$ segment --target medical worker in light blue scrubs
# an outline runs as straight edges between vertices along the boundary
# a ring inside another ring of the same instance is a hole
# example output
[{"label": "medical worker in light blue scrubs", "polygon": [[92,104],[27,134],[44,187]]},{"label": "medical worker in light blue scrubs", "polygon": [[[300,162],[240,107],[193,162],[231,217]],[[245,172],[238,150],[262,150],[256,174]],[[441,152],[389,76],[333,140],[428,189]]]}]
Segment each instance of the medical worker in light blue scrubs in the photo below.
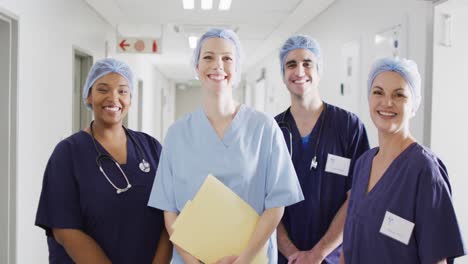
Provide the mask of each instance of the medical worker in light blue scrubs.
[{"label": "medical worker in light blue scrubs", "polygon": [[[269,263],[277,263],[277,250],[275,229],[283,214],[284,207],[302,200],[303,196],[281,132],[274,119],[247,106],[234,101],[233,90],[240,80],[242,51],[237,35],[232,30],[218,29],[211,29],[201,37],[194,52],[193,65],[202,84],[202,107],[178,120],[169,128],[155,182],[149,201],[149,205],[163,210],[167,229],[172,233],[171,226],[187,201],[192,199],[201,186],[208,174],[212,174],[230,188],[257,211],[261,217],[247,247],[239,256],[222,258],[223,263],[249,263],[267,242]],[[174,252],[173,263],[199,263],[196,259],[177,246]]]},{"label": "medical worker in light blue scrubs", "polygon": [[460,229],[451,199],[451,189],[446,168],[442,161],[429,149],[419,144],[410,133],[409,122],[416,112],[421,102],[421,80],[417,66],[412,60],[385,58],[376,61],[369,74],[368,83],[368,95],[370,116],[378,131],[379,146],[364,153],[357,161],[354,172],[353,187],[351,193],[345,226],[343,246],[344,260],[346,264],[397,263],[426,264],[453,263],[453,259],[466,254],[463,244]]}]

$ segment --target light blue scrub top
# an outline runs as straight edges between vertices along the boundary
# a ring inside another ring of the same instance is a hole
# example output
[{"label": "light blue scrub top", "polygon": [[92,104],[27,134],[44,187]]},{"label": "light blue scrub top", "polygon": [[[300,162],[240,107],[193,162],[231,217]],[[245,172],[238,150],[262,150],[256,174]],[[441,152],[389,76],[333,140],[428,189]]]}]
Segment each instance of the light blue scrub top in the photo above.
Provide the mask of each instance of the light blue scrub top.
[{"label": "light blue scrub top", "polygon": [[[166,211],[179,213],[187,201],[192,199],[201,186],[208,174],[212,174],[230,188],[250,205],[261,215],[266,209],[291,205],[303,200],[303,195],[281,131],[273,118],[244,105],[242,105],[224,135],[223,139],[219,138],[201,107],[197,110],[178,120],[169,129],[164,144],[160,162],[149,201],[148,205]],[[277,253],[276,232],[269,239],[269,263],[277,263]],[[173,255],[173,263],[184,263],[175,249]]]}]

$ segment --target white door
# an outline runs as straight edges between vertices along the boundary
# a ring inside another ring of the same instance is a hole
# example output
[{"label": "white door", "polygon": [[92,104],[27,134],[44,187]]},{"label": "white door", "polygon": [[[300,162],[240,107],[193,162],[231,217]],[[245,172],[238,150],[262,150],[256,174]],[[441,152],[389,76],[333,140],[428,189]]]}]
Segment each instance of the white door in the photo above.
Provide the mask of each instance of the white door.
[{"label": "white door", "polygon": [[16,105],[17,107],[16,99],[17,91],[16,87],[17,51],[17,22],[5,16],[0,13],[0,113],[0,149],[0,249],[0,263],[15,263],[15,241],[16,219],[16,134]]}]

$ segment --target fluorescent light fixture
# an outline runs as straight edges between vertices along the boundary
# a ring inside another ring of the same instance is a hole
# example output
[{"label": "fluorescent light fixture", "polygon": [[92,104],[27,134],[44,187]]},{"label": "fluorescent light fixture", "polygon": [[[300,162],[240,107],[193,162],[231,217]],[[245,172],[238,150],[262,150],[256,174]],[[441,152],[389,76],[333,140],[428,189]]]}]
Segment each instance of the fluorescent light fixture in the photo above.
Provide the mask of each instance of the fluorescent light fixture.
[{"label": "fluorescent light fixture", "polygon": [[201,9],[205,10],[209,10],[212,9],[213,4],[213,0],[201,0]]},{"label": "fluorescent light fixture", "polygon": [[381,44],[384,40],[385,42],[386,38],[380,34],[376,34],[374,39],[374,43],[377,44]]},{"label": "fluorescent light fixture", "polygon": [[189,39],[189,45],[191,49],[195,49],[198,39],[198,37],[196,36],[189,36],[188,41]]},{"label": "fluorescent light fixture", "polygon": [[218,9],[221,10],[229,10],[231,6],[231,2],[233,1],[229,0],[220,0]]},{"label": "fluorescent light fixture", "polygon": [[183,0],[183,8],[186,9],[194,9],[194,0]]}]

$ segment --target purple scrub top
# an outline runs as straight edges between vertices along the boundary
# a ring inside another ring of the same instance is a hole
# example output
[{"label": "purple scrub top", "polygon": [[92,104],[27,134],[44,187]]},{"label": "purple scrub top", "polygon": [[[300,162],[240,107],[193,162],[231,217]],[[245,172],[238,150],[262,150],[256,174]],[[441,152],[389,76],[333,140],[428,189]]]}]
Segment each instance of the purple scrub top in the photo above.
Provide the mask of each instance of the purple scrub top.
[{"label": "purple scrub top", "polygon": [[[453,263],[453,258],[466,254],[463,244],[460,230],[451,200],[451,189],[445,165],[428,149],[414,142],[402,152],[391,164],[368,194],[367,189],[374,156],[378,153],[379,148],[375,148],[365,153],[356,164],[354,174],[354,181],[348,208],[344,234],[343,248],[346,264],[387,263],[427,263],[433,264],[443,259],[448,259],[448,263]],[[409,240],[407,244],[380,232],[387,211],[414,224],[409,236]]]},{"label": "purple scrub top", "polygon": [[[286,122],[290,128],[293,140],[293,155],[292,160],[305,198],[302,202],[286,207],[282,221],[291,240],[299,250],[309,250],[324,236],[337,212],[346,200],[347,192],[351,189],[354,163],[360,155],[369,149],[367,134],[363,124],[356,115],[333,105],[324,103],[324,109],[311,132],[306,147],[302,146],[303,142],[296,124],[290,112],[286,111],[274,117],[278,123]],[[331,154],[351,159],[348,177],[325,171],[328,154]],[[336,249],[325,259],[325,263],[339,263],[339,257],[341,250],[341,246]],[[310,170],[310,166],[315,150],[317,154],[318,168]],[[284,126],[280,126],[289,149],[289,132]],[[278,263],[287,263],[287,259],[279,252]],[[319,131],[322,124],[323,125],[317,151],[316,147]]]},{"label": "purple scrub top", "polygon": [[[142,172],[138,166],[141,160],[137,147],[127,135],[127,164],[120,164],[132,187],[126,192],[118,194],[99,170],[96,161],[97,154],[90,134],[81,131],[61,141],[56,147],[48,162],[44,175],[42,191],[35,224],[46,231],[49,249],[49,263],[73,263],[63,248],[53,237],[52,228],[78,229],[92,237],[103,250],[112,263],[151,263],[163,228],[163,212],[157,209],[148,207],[147,204],[159,161],[161,146],[157,140],[144,133],[128,130],[142,150],[144,157],[151,165],[151,169],[149,173]],[[103,168],[113,183],[122,188],[126,186],[126,181],[115,165],[107,160],[102,162]],[[99,151],[108,154],[102,146],[96,141]]]}]

